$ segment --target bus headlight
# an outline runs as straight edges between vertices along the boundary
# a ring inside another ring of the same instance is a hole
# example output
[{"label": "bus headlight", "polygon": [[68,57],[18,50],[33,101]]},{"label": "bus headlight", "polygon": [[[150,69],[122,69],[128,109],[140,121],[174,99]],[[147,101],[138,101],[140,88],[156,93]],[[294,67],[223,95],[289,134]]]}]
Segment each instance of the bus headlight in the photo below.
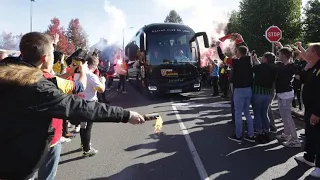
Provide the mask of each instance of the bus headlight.
[{"label": "bus headlight", "polygon": [[195,85],[194,83],[194,88],[200,88],[200,83],[196,83]]},{"label": "bus headlight", "polygon": [[156,91],[157,89],[157,87],[155,86],[148,86],[148,89],[151,91]]}]

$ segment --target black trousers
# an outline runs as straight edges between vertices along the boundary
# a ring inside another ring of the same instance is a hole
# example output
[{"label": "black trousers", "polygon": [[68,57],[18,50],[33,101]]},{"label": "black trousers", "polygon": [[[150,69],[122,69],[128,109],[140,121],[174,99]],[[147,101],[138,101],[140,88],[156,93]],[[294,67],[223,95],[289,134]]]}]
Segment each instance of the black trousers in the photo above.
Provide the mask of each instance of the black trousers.
[{"label": "black trousers", "polygon": [[118,88],[116,89],[120,90],[120,86],[122,89],[122,91],[124,91],[124,87],[126,79],[126,76],[124,75],[120,75],[119,78]]},{"label": "black trousers", "polygon": [[86,128],[80,128],[80,134],[81,142],[83,146],[83,151],[85,151],[86,152],[90,150],[91,135],[92,125],[93,127],[93,122],[87,122],[87,124]]},{"label": "black trousers", "polygon": [[219,95],[218,80],[220,79],[217,77],[211,77],[211,81],[213,89],[213,95]]},{"label": "black trousers", "polygon": [[69,133],[68,130],[68,124],[67,120],[64,119],[63,122],[63,127],[62,136],[64,137]]},{"label": "black trousers", "polygon": [[306,108],[305,112],[304,119],[306,123],[305,132],[306,136],[305,143],[305,148],[306,154],[305,152],[304,157],[307,161],[312,162],[314,162],[315,160],[316,166],[316,167],[320,168],[320,124],[312,125],[310,124],[310,120],[311,114],[309,110],[308,109],[310,108]]}]

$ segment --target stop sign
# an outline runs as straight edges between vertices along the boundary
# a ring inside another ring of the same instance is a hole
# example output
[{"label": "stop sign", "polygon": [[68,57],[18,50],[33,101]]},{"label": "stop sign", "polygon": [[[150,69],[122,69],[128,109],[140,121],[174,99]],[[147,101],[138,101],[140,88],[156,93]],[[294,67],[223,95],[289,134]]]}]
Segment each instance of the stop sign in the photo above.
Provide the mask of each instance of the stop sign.
[{"label": "stop sign", "polygon": [[272,26],[270,27],[266,30],[265,35],[266,39],[270,42],[277,42],[281,40],[282,36],[282,32],[280,28],[276,26]]}]

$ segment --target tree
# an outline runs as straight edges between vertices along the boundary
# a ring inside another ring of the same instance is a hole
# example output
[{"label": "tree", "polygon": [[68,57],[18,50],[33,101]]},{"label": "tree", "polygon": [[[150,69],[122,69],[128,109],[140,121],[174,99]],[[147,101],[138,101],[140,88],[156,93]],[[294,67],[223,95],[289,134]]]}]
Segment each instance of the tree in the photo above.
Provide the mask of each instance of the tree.
[{"label": "tree", "polygon": [[80,24],[80,22],[78,18],[74,19],[73,19],[69,22],[68,31],[68,39],[73,43],[76,48],[86,48],[88,45],[88,36]]},{"label": "tree", "polygon": [[320,23],[320,1],[318,0],[310,0],[307,4],[306,8],[305,9],[305,13],[306,17],[303,24],[304,24],[303,28],[304,32],[304,40],[306,43],[315,42],[319,42],[320,40],[320,29],[319,25]]},{"label": "tree", "polygon": [[271,50],[271,45],[264,36],[266,30],[269,26],[273,25],[277,25],[283,32],[283,36],[282,40],[281,40],[283,44],[290,44],[296,41],[301,38],[302,34],[301,13],[301,0],[276,0],[278,1],[270,0],[241,0],[239,7],[239,11],[231,16],[229,23],[229,32],[233,31],[241,34],[251,50],[255,49],[260,55],[266,51]]},{"label": "tree", "polygon": [[179,14],[174,10],[171,10],[167,16],[166,17],[164,21],[166,23],[176,23],[183,24],[183,21]]},{"label": "tree", "polygon": [[239,12],[237,11],[232,11],[230,15],[229,22],[228,22],[226,30],[226,34],[228,34],[236,32],[240,32],[241,25],[239,16]]},{"label": "tree", "polygon": [[12,50],[18,50],[19,48],[19,43],[22,36],[22,34],[18,35],[14,35],[13,33],[2,32],[0,39],[0,47],[1,49]]},{"label": "tree", "polygon": [[60,25],[60,20],[56,17],[51,20],[51,24],[48,26],[48,30],[45,32],[48,33],[53,39],[58,33],[59,37],[59,41],[57,45],[57,50],[62,52],[66,54],[70,54],[68,45],[69,46],[68,38],[67,38],[65,29],[61,26]]}]

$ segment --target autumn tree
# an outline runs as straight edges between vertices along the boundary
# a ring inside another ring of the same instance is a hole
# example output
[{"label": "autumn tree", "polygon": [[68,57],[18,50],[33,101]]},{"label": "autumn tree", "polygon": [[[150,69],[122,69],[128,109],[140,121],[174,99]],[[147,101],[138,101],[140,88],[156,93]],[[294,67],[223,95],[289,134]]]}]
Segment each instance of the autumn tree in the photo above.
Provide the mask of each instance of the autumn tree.
[{"label": "autumn tree", "polygon": [[70,51],[68,46],[73,46],[69,44],[68,38],[67,38],[65,29],[60,25],[60,20],[56,17],[51,20],[51,24],[49,25],[47,30],[46,33],[48,33],[53,39],[58,33],[59,37],[59,41],[57,45],[57,50],[62,52],[66,54],[70,54]]},{"label": "autumn tree", "polygon": [[319,28],[320,20],[320,15],[319,17],[320,11],[320,1],[318,0],[309,0],[305,8],[305,15],[306,17],[304,21],[304,27],[303,25],[304,33],[304,40],[307,42],[305,43],[315,42],[319,42],[320,40],[320,26]]},{"label": "autumn tree", "polygon": [[14,35],[13,33],[2,32],[2,34],[0,36],[0,47],[1,49],[12,50],[18,50],[19,48],[20,38],[21,40],[22,34],[18,35]]},{"label": "autumn tree", "polygon": [[166,23],[176,23],[183,24],[183,21],[179,14],[174,10],[171,10],[167,16],[166,17],[164,21]]},{"label": "autumn tree", "polygon": [[70,42],[71,41],[73,43],[76,48],[86,48],[88,45],[88,36],[80,24],[80,22],[78,18],[74,19],[72,19],[69,23],[67,35]]}]

